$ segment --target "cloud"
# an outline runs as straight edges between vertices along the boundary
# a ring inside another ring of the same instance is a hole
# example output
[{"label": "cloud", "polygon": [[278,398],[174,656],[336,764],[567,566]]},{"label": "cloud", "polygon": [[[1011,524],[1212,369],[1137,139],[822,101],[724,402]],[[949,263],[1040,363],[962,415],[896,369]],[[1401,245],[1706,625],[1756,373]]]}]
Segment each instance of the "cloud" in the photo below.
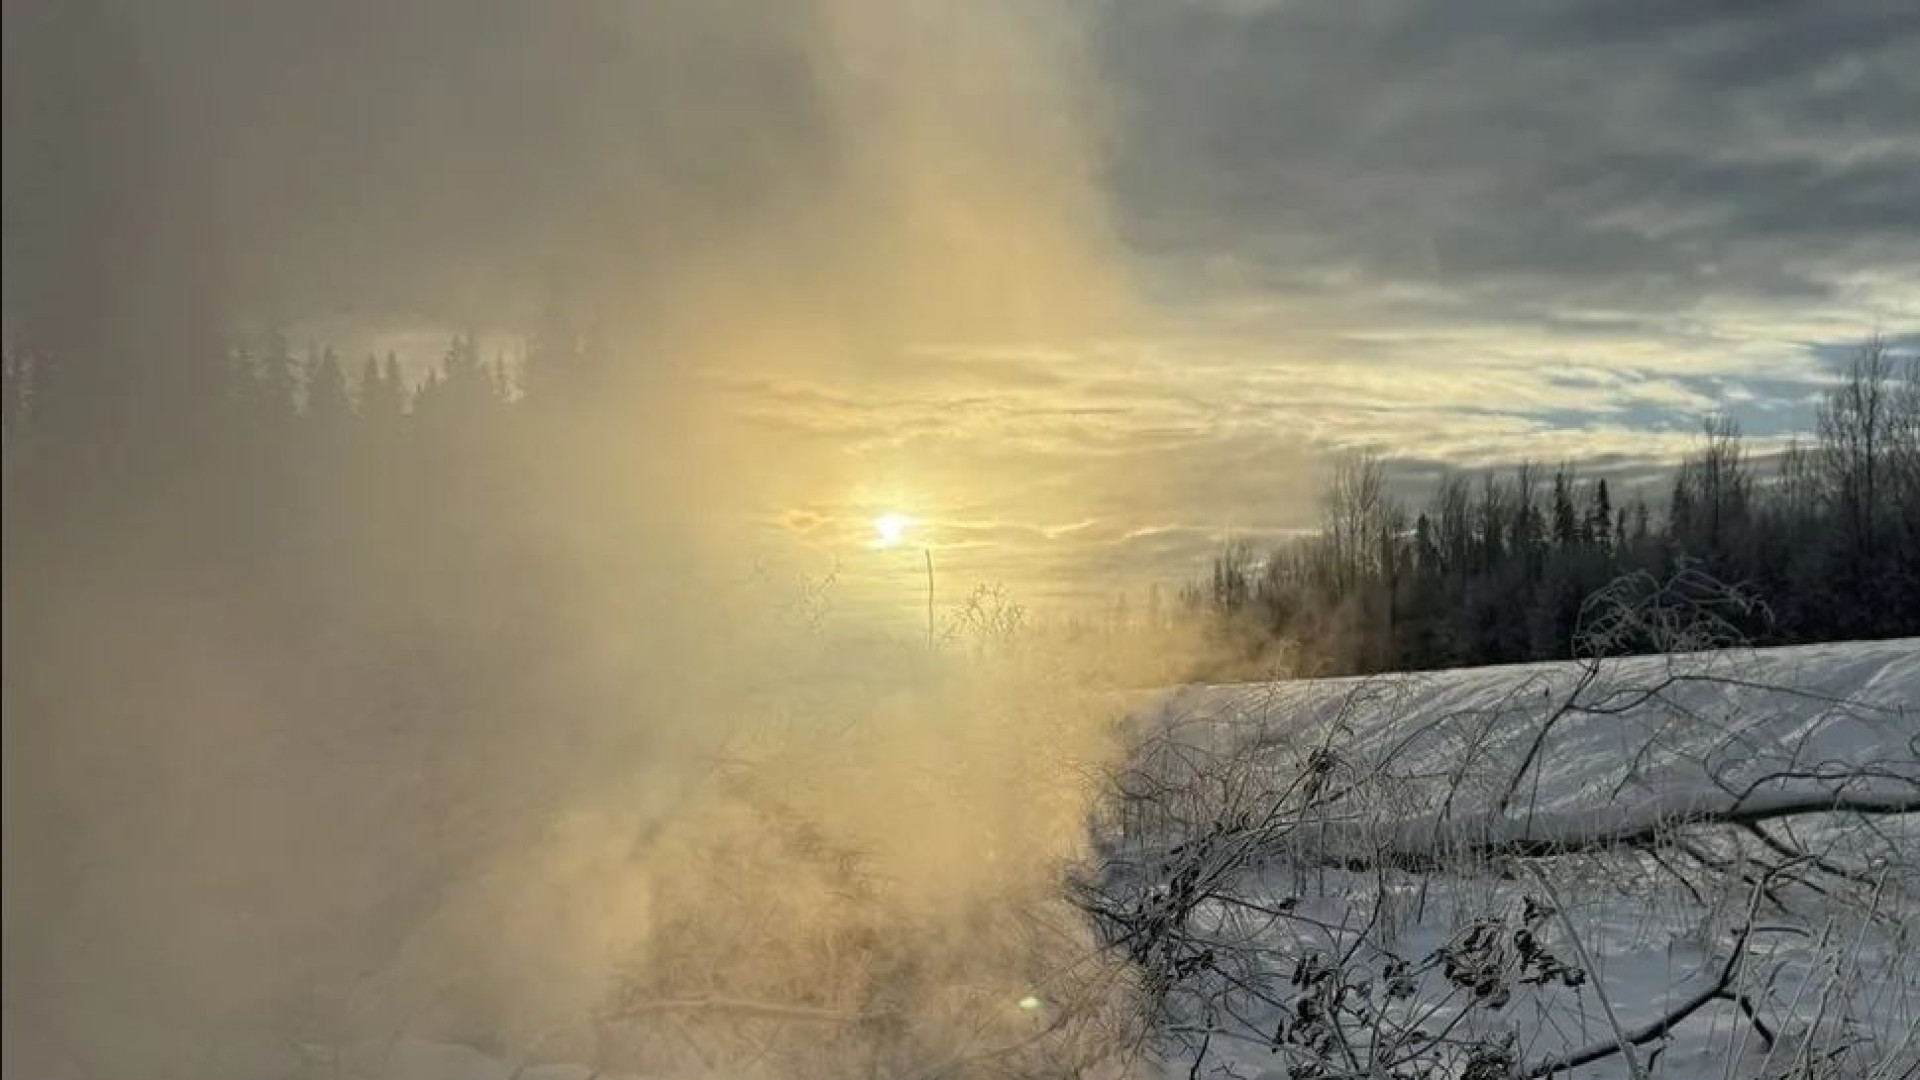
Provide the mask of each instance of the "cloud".
[{"label": "cloud", "polygon": [[1913,295],[1850,297],[1841,279],[1846,270],[1887,270],[1911,284],[1920,206],[1920,21],[1906,4],[1574,5],[1305,2],[1267,5],[1129,5],[1113,9],[1103,40],[1109,71],[1128,104],[1126,135],[1114,175],[1137,244],[1179,264],[1231,249],[1242,285],[1293,293],[1411,286],[1434,291],[1415,313],[1431,318],[1449,308],[1500,320],[1584,308],[1619,313],[1646,330],[1708,303],[1848,303],[1869,311],[1912,310]]}]

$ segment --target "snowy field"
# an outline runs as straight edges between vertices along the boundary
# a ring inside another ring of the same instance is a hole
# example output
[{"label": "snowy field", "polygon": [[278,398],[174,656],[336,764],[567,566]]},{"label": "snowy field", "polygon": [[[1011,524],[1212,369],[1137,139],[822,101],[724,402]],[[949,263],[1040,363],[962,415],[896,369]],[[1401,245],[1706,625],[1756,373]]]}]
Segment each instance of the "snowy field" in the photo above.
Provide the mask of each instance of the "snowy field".
[{"label": "snowy field", "polygon": [[[1155,706],[1134,784],[1144,797],[1109,823],[1116,936],[1144,931],[1147,968],[1161,970],[1161,1020],[1180,1034],[1170,1056],[1179,1074],[1232,1076],[1383,1075],[1766,1076],[1911,1076],[1920,1058],[1914,907],[1920,828],[1920,642],[1909,640],[1463,670],[1416,676],[1187,688]],[[1177,930],[1153,930],[1169,906],[1181,909]]]},{"label": "snowy field", "polygon": [[[1031,1001],[1030,1038],[1044,1039],[1096,984],[1142,1014],[1144,1039],[1129,1055],[1091,1064],[1081,1076],[1318,1077],[1913,1077],[1920,1068],[1920,814],[1920,639],[1475,669],[1390,677],[1190,687],[1128,699],[1128,740],[1133,747],[1095,817],[1095,857],[1075,875],[1077,894],[1121,979],[1062,983]],[[375,1080],[613,1080],[589,1066],[500,1060],[465,1047],[401,1039],[376,1044],[304,1048],[306,1075]],[[936,1066],[916,1077],[1025,1074],[1007,1057],[990,1066]],[[781,1077],[779,1062],[762,1060],[729,1075]]]}]

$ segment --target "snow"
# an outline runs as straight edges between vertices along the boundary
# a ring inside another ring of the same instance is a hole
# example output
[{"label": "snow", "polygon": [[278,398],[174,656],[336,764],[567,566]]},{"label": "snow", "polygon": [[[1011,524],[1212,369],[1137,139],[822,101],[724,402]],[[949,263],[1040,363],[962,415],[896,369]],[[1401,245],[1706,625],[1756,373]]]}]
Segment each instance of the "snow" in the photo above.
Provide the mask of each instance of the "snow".
[{"label": "snow", "polygon": [[[1559,912],[1534,924],[1563,960],[1590,959],[1585,985],[1518,985],[1502,1010],[1464,1009],[1437,970],[1425,970],[1405,1010],[1428,1009],[1425,1024],[1496,1039],[1513,1030],[1520,1061],[1538,1063],[1611,1041],[1612,1022],[1632,1032],[1712,983],[1734,948],[1745,949],[1737,984],[1778,1040],[1771,1051],[1732,1001],[1715,1001],[1634,1054],[1650,1078],[1800,1075],[1799,1042],[1813,1024],[1842,1024],[1862,1048],[1844,1060],[1883,1080],[1920,1075],[1920,976],[1907,970],[1920,904],[1912,871],[1920,845],[1920,815],[1887,812],[1863,832],[1844,814],[1796,818],[1800,843],[1871,878],[1873,915],[1801,890],[1793,912],[1747,919],[1739,889],[1693,899],[1633,855],[1528,860],[1529,867],[1496,866],[1497,849],[1521,843],[1579,845],[1601,837],[1667,827],[1732,809],[1760,814],[1831,804],[1835,798],[1884,801],[1891,810],[1920,792],[1920,639],[1632,658],[1599,665],[1535,664],[1368,678],[1187,687],[1128,699],[1135,732],[1170,731],[1184,744],[1263,763],[1277,786],[1322,747],[1339,755],[1334,776],[1392,778],[1359,815],[1323,823],[1263,852],[1243,873],[1246,895],[1287,899],[1301,918],[1247,932],[1236,914],[1217,907],[1197,915],[1224,931],[1237,926],[1283,961],[1306,949],[1337,950],[1376,902],[1391,910],[1365,955],[1419,959],[1468,933],[1476,917],[1520,921],[1528,897],[1557,896]],[[504,1062],[469,1048],[405,1040],[340,1050],[324,1074],[369,1080],[570,1080],[596,1074],[581,1066]],[[1211,1039],[1195,1075],[1284,1078],[1288,1059],[1262,1044]],[[1343,870],[1340,859],[1385,853],[1447,852],[1452,861],[1414,873],[1382,866]],[[1168,1042],[1158,1063],[1170,1077],[1194,1070],[1198,1039]],[[1587,1078],[1627,1077],[1627,1062],[1617,1053],[1562,1075]],[[1550,716],[1533,768],[1508,796],[1507,783]],[[1710,854],[1723,842],[1704,829],[1698,840]],[[1163,836],[1158,858],[1189,836]],[[1157,854],[1134,852],[1144,873]]]},{"label": "snow", "polygon": [[[1139,711],[1149,725],[1174,725],[1184,740],[1220,747],[1256,740],[1295,747],[1301,756],[1327,744],[1356,770],[1394,773],[1400,798],[1440,806],[1457,772],[1467,772],[1444,818],[1461,832],[1441,842],[1572,844],[1611,832],[1633,832],[1721,808],[1756,813],[1845,796],[1894,802],[1920,795],[1920,639],[1895,640],[1607,660],[1584,688],[1581,665],[1562,663],[1515,665],[1416,674],[1184,688]],[[1556,722],[1539,754],[1539,766],[1506,814],[1494,814],[1495,783],[1517,768],[1540,723],[1576,694],[1591,711],[1569,711]],[[1394,826],[1392,847],[1429,849],[1443,830],[1443,819],[1403,811]]]},{"label": "snow", "polygon": [[308,1061],[318,1069],[318,1075],[340,1076],[344,1080],[359,1078],[386,1080],[639,1080],[643,1078],[600,1072],[577,1064],[525,1064],[501,1060],[466,1046],[411,1039],[398,1039],[382,1043],[363,1043],[341,1048],[315,1046],[306,1048]]},{"label": "snow", "polygon": [[[1324,747],[1338,757],[1332,775],[1370,786],[1358,809],[1268,842],[1235,893],[1270,905],[1291,900],[1300,916],[1334,927],[1364,923],[1379,888],[1420,909],[1368,943],[1417,962],[1475,917],[1513,917],[1524,896],[1541,896],[1530,866],[1557,880],[1566,913],[1537,929],[1565,958],[1573,934],[1594,959],[1593,979],[1628,1032],[1653,1022],[1713,981],[1735,947],[1740,897],[1723,893],[1696,902],[1631,851],[1505,864],[1501,851],[1547,852],[1639,837],[1728,813],[1773,821],[1800,810],[1790,825],[1801,846],[1874,882],[1872,919],[1833,898],[1791,889],[1795,915],[1764,915],[1748,939],[1736,984],[1781,1041],[1770,1054],[1733,1002],[1715,1000],[1669,1034],[1638,1049],[1640,1064],[1654,1077],[1801,1075],[1789,1044],[1809,1023],[1841,1024],[1859,1044],[1860,1075],[1910,1077],[1920,1066],[1920,980],[1905,969],[1916,905],[1920,793],[1920,641],[1907,640],[1630,658],[1602,663],[1521,665],[1373,678],[1187,687],[1139,706],[1140,729],[1173,731],[1179,743],[1268,769],[1277,785]],[[1526,1064],[1614,1041],[1598,994],[1520,986],[1504,1015],[1473,1017],[1490,1038],[1513,1029]],[[1214,1040],[1200,1075],[1284,1077],[1287,1065],[1266,1047]],[[1295,931],[1245,938],[1287,956],[1313,947],[1337,952],[1350,938]],[[1614,1054],[1572,1072],[1578,1077],[1626,1077],[1627,1063]],[[1135,850],[1145,875],[1189,834]],[[1882,812],[1863,830],[1854,816],[1817,813],[1839,800]],[[1170,1053],[1167,1075],[1188,1076],[1196,1051],[1191,1040]],[[1707,854],[1727,851],[1724,829],[1686,830]],[[1446,984],[1429,975],[1414,1003],[1438,1006]],[[1545,724],[1534,768],[1507,789]]]}]

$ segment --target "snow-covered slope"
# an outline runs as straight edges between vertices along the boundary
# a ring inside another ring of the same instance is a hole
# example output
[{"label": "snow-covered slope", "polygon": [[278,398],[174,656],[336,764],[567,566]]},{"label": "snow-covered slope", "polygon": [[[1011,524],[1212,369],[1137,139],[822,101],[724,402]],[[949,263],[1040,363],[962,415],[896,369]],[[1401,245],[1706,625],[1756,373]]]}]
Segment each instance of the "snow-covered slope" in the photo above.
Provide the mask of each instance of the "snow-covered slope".
[{"label": "snow-covered slope", "polygon": [[[1436,825],[1422,811],[1474,824],[1482,841],[1576,839],[1606,830],[1628,830],[1731,804],[1764,815],[1771,808],[1838,796],[1899,804],[1920,790],[1920,638],[1889,641],[1635,657],[1590,664],[1543,663],[1376,677],[1187,687],[1139,710],[1149,726],[1173,726],[1182,741],[1223,749],[1259,740],[1272,750],[1293,749],[1299,760],[1324,747],[1350,772],[1392,775],[1395,815],[1409,834],[1425,835]],[[1518,787],[1509,787],[1531,755]]]},{"label": "snow-covered slope", "polygon": [[[1344,956],[1362,985],[1393,957],[1414,966],[1459,949],[1463,933],[1490,925],[1503,942],[1522,929],[1586,974],[1578,988],[1526,982],[1510,956],[1499,1008],[1478,1007],[1430,966],[1407,1003],[1408,1033],[1442,1028],[1494,1046],[1511,1033],[1514,1061],[1529,1068],[1614,1043],[1612,1023],[1633,1036],[1715,986],[1730,957],[1740,957],[1726,993],[1635,1050],[1649,1076],[1907,1076],[1920,1067],[1920,982],[1910,973],[1920,864],[1920,640],[1637,657],[1594,664],[1533,664],[1374,678],[1190,687],[1139,704],[1140,733],[1164,732],[1167,748],[1140,765],[1155,785],[1157,811],[1178,791],[1177,825],[1106,838],[1122,889],[1153,900],[1186,874],[1231,881],[1187,914],[1190,951],[1262,950],[1279,966],[1305,955]],[[1235,1036],[1262,1032],[1309,994],[1283,977],[1263,993],[1224,992],[1202,974],[1175,988],[1168,1012],[1191,1030],[1171,1048],[1170,1073],[1186,1076],[1196,1057],[1250,1077],[1281,1077],[1302,1058]],[[1293,792],[1297,809],[1302,778],[1335,794],[1271,820],[1243,788]],[[1628,1076],[1624,1055],[1606,1053],[1571,1076]],[[1240,906],[1298,915],[1249,927]],[[1207,1025],[1230,1001],[1256,1022]],[[1820,1073],[1812,1046],[1841,1054]],[[1522,913],[1543,905],[1564,910],[1529,922]],[[1250,807],[1255,826],[1218,827],[1222,818],[1244,821]]]},{"label": "snow-covered slope", "polygon": [[[1258,945],[1275,971],[1274,1000],[1297,1006],[1299,957],[1344,952],[1377,971],[1397,956],[1415,972],[1405,1007],[1419,1027],[1496,1046],[1510,1033],[1515,1061],[1535,1067],[1651,1025],[1712,983],[1734,950],[1743,955],[1733,992],[1633,1050],[1649,1077],[1816,1076],[1829,1032],[1841,1032],[1840,1073],[1890,1080],[1920,1068],[1920,976],[1913,973],[1920,816],[1896,811],[1920,792],[1920,639],[1630,658],[1597,665],[1535,664],[1373,678],[1187,687],[1128,699],[1131,733],[1244,765],[1233,805],[1252,806],[1318,770],[1366,795],[1279,837],[1234,871],[1241,898],[1301,917],[1249,926],[1218,905],[1188,913],[1222,944]],[[1526,925],[1585,981],[1514,984],[1511,1003],[1489,1010],[1452,986],[1432,958],[1460,948],[1464,933],[1488,924]],[[1199,974],[1194,995],[1169,1009],[1186,1029],[1143,1067],[1176,1075],[1284,1078],[1299,1059],[1237,1032],[1197,1003],[1218,986]],[[323,1074],[374,1080],[442,1080],[587,1075],[555,1064],[538,1071],[467,1049],[405,1041],[328,1056]],[[1809,886],[1781,885],[1788,908],[1759,918],[1740,882],[1747,855],[1706,818],[1744,812],[1854,881],[1808,873]],[[1177,863],[1203,827],[1231,838],[1216,822],[1192,821],[1108,842],[1135,875],[1120,886],[1159,896],[1153,874]],[[1710,882],[1684,866],[1667,881],[1640,858],[1673,834],[1702,858],[1728,859],[1727,879]],[[1856,814],[1771,815],[1824,800],[1885,809],[1863,830]],[[1612,1053],[1559,1076],[1626,1077],[1625,1056]],[[1242,1031],[1271,1031],[1283,1008],[1248,1016]],[[1611,836],[1621,851],[1595,855],[1589,848]],[[757,1062],[752,1075],[778,1075],[777,1063]],[[1662,833],[1658,844],[1637,842],[1645,829]]]},{"label": "snow-covered slope", "polygon": [[1906,759],[1904,775],[1915,779],[1912,741],[1920,727],[1920,638],[1631,658],[1604,661],[1583,688],[1587,666],[1569,663],[1511,665],[1387,676],[1186,687],[1141,710],[1158,722],[1196,721],[1317,746],[1337,724],[1342,730],[1332,741],[1341,753],[1418,772],[1444,770],[1468,752],[1498,757],[1520,754],[1535,732],[1525,721],[1550,714],[1578,691],[1580,707],[1558,722],[1540,756],[1544,768],[1527,793],[1540,810],[1579,811],[1613,807],[1652,791],[1668,794],[1705,785],[1709,774],[1744,780],[1789,763],[1834,765]]}]

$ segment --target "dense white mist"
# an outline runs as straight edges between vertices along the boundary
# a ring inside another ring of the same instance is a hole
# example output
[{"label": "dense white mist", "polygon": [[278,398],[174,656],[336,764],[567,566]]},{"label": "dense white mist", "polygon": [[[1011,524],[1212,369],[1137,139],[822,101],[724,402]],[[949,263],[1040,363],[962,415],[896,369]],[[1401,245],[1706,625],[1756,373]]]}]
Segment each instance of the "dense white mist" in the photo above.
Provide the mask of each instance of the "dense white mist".
[{"label": "dense white mist", "polygon": [[[737,523],[783,485],[845,482],[833,457],[786,458],[728,421],[703,391],[724,371],[884,369],[926,342],[1030,342],[1119,326],[1127,306],[1094,181],[1098,114],[1068,20],[1018,4],[269,2],[9,3],[6,9],[6,325],[17,348],[51,362],[33,433],[8,463],[32,474],[8,551],[6,1044],[10,1076],[248,1076],[288,1067],[296,1045],[436,1037],[535,1058],[615,1056],[588,1024],[620,994],[751,996],[902,1012],[909,1034],[797,1038],[753,1058],[766,1075],[832,1075],[852,1061],[907,1069],[915,1054],[991,1049],[1009,1018],[979,1010],[1070,974],[1059,949],[1019,935],[1049,917],[1051,875],[1078,844],[1083,767],[1100,752],[1104,715],[1047,664],[984,670],[901,646],[850,651],[780,614],[793,586],[753,576]],[[381,462],[265,489],[241,522],[225,522],[214,470],[166,416],[199,391],[230,333],[304,319],[528,332],[556,305],[613,361],[595,390],[526,422],[537,455],[468,490],[411,490]],[[268,522],[302,558],[299,582],[229,566],[222,538]],[[363,537],[382,520],[410,514],[441,539],[429,572]],[[503,577],[512,602],[491,605],[462,591]]]}]

